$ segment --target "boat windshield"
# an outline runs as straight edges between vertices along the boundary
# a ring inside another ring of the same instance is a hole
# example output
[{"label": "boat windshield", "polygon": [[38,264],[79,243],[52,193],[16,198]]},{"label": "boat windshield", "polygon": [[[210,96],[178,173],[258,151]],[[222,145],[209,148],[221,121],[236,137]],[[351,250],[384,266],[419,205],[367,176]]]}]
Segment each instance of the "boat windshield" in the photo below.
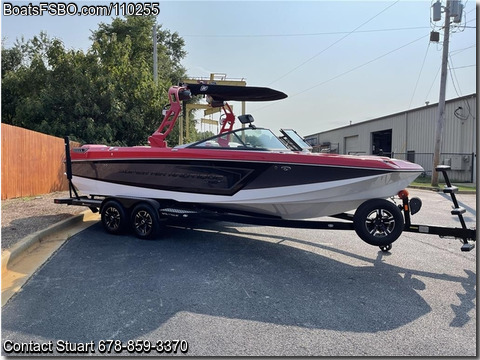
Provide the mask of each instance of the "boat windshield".
[{"label": "boat windshield", "polygon": [[230,149],[253,150],[263,150],[286,151],[290,151],[269,129],[251,128],[245,128],[222,134],[207,139],[188,146],[191,148],[217,148]]},{"label": "boat windshield", "polygon": [[282,138],[292,150],[299,151],[310,151],[312,150],[312,146],[304,141],[304,140],[295,130],[291,129],[280,129],[281,133],[284,135]]}]

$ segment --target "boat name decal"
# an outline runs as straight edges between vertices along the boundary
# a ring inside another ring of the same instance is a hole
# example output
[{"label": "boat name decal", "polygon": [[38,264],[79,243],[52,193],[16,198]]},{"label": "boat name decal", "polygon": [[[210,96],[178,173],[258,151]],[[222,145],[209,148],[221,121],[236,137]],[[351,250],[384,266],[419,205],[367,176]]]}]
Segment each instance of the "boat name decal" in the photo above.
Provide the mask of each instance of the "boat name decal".
[{"label": "boat name decal", "polygon": [[220,182],[224,181],[226,177],[222,175],[214,174],[194,173],[164,172],[141,171],[129,170],[123,170],[118,173],[130,175],[151,176],[166,177],[170,177],[186,179],[198,179],[207,181],[212,182]]}]

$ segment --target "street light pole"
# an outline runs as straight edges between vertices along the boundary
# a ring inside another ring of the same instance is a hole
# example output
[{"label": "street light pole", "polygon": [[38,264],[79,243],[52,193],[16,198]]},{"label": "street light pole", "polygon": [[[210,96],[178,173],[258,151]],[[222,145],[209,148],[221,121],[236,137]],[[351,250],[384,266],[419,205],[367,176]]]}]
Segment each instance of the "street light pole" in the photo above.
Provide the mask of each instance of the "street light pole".
[{"label": "street light pole", "polygon": [[157,46],[157,35],[156,22],[153,26],[153,32],[152,36],[153,40],[153,73],[154,83],[157,84],[158,82],[158,65]]}]

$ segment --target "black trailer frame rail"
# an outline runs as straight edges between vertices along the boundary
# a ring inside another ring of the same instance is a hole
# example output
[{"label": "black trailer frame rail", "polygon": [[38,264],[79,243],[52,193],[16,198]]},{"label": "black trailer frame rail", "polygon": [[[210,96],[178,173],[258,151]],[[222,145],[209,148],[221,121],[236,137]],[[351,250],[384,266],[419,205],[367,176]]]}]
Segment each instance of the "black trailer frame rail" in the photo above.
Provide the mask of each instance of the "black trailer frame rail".
[{"label": "black trailer frame rail", "polygon": [[[160,207],[159,212],[164,218],[185,219],[199,217],[213,220],[253,225],[307,229],[328,230],[354,230],[353,214],[345,213],[332,216],[330,217],[345,221],[309,220],[290,220],[274,217],[264,217],[256,215],[246,215],[229,213],[218,209],[193,207],[183,207],[181,203],[176,207],[169,203],[169,207]],[[470,243],[476,241],[476,229],[469,229],[465,227],[460,228],[454,227],[445,227],[428,225],[412,224],[410,220],[410,201],[408,197],[404,197],[402,207],[405,220],[403,232],[407,232],[425,234],[437,235],[443,238],[459,238],[463,243],[461,251],[470,251],[474,248],[474,244]],[[58,204],[63,204],[89,207],[94,212],[98,212],[105,200],[110,198],[98,198],[82,196],[77,198],[71,197],[72,198],[55,199],[54,202]],[[387,251],[391,249],[391,244],[388,246],[379,246],[383,251]],[[134,201],[135,199],[131,198],[114,198],[122,202],[123,200]],[[141,198],[135,200],[141,201],[146,200]]]}]

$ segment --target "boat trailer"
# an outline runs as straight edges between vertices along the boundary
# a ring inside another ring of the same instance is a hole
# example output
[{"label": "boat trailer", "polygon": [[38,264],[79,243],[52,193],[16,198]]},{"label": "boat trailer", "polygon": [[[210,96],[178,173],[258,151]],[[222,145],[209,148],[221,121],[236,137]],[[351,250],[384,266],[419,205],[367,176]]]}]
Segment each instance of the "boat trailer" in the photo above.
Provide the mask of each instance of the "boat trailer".
[{"label": "boat trailer", "polygon": [[400,191],[398,195],[402,202],[401,206],[384,199],[374,199],[366,201],[352,214],[346,213],[330,216],[341,221],[288,220],[277,217],[260,215],[256,213],[234,213],[221,209],[193,204],[185,204],[167,200],[129,197],[79,196],[72,182],[72,175],[69,142],[67,137],[65,141],[66,151],[66,173],[69,184],[70,198],[54,199],[55,204],[63,204],[89,207],[94,212],[100,212],[103,225],[106,231],[113,234],[121,234],[131,227],[138,238],[149,239],[155,237],[159,232],[162,224],[169,220],[183,221],[194,218],[205,218],[214,220],[264,226],[330,230],[354,230],[361,239],[370,244],[379,247],[382,251],[387,252],[392,249],[392,243],[399,237],[402,232],[408,232],[437,235],[443,238],[456,238],[462,241],[461,251],[470,251],[475,248],[476,230],[467,228],[463,215],[467,210],[459,205],[455,195],[458,191],[458,187],[452,186],[447,173],[450,167],[445,165],[438,166],[436,170],[442,172],[446,183],[443,193],[450,194],[454,206],[450,213],[458,218],[462,227],[446,227],[417,224],[412,224],[410,217],[420,210],[422,203],[420,199],[415,197],[410,199],[406,190]]}]

